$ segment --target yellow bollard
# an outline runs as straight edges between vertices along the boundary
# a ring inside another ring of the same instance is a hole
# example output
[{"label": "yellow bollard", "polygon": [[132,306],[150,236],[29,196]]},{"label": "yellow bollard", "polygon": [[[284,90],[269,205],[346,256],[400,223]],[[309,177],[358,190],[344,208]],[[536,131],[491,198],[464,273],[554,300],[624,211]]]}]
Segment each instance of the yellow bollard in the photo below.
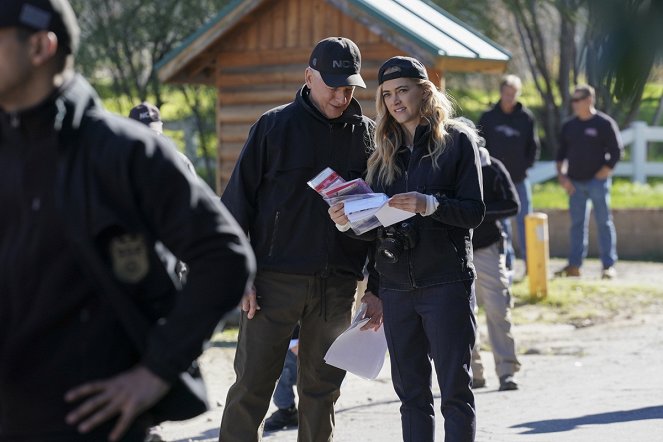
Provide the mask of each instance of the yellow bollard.
[{"label": "yellow bollard", "polygon": [[527,273],[529,281],[530,291],[530,295],[534,297],[543,298],[547,297],[547,292],[549,251],[548,218],[546,214],[537,212],[528,214],[525,219],[526,232],[527,264]]}]

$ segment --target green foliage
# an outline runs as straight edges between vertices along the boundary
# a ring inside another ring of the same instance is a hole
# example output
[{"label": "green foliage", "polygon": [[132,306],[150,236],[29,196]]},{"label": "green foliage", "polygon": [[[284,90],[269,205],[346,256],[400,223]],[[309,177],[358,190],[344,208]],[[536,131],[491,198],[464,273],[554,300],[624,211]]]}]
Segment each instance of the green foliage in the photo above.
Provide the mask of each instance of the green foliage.
[{"label": "green foliage", "polygon": [[597,85],[607,85],[615,101],[627,104],[636,103],[641,97],[657,57],[661,52],[660,42],[663,37],[663,29],[660,24],[663,19],[663,2],[646,0],[633,0],[626,2],[622,0],[587,0],[588,13],[591,18],[588,22],[589,31],[588,74],[591,83]]},{"label": "green foliage", "polygon": [[[195,86],[176,87],[172,86],[162,86],[162,104],[160,108],[161,118],[165,123],[183,120],[190,120],[196,124],[195,128],[197,139],[197,150],[196,157],[204,160],[198,164],[197,172],[210,186],[214,186],[215,180],[215,161],[216,135],[214,124],[215,119],[216,91],[213,87]],[[127,116],[131,108],[137,104],[139,100],[133,100],[126,95],[120,94],[115,94],[107,79],[93,83],[103,102],[106,109],[122,116]],[[171,130],[165,129],[164,134],[173,140],[180,151],[185,153],[185,133],[181,130]],[[148,96],[147,101],[156,102],[153,96]],[[190,103],[187,98],[195,97],[195,103]],[[210,169],[206,168],[209,163]]]},{"label": "green foliage", "polygon": [[[191,117],[192,113],[181,88],[170,86],[163,86],[163,103],[160,108],[161,117],[164,122],[181,120]],[[99,81],[92,84],[100,95],[106,109],[120,115],[127,116],[131,108],[139,102],[133,101],[125,95],[115,95],[107,81]],[[198,110],[205,115],[207,119],[214,121],[216,98],[216,90],[211,87],[198,88],[196,92],[200,103]],[[181,131],[165,131],[166,135],[174,139],[182,150],[184,149],[184,139]],[[215,132],[212,126],[204,135],[208,142],[215,143]],[[154,96],[148,96],[147,101],[154,102]],[[199,152],[200,157],[204,154]]]},{"label": "green foliage", "polygon": [[155,104],[160,105],[160,84],[157,80],[154,70],[154,65],[188,36],[197,30],[226,4],[228,0],[199,0],[194,2],[183,0],[163,0],[159,2],[139,0],[71,0],[72,5],[78,16],[81,29],[81,47],[77,56],[77,61],[80,68],[87,77],[101,79],[112,79],[110,86],[117,95],[127,95],[133,101],[146,99],[151,93],[155,98]]},{"label": "green foliage", "polygon": [[[622,178],[618,178],[613,181],[611,193],[611,199],[612,207],[616,209],[639,208],[663,208],[663,183],[659,180],[652,180],[646,184],[635,183],[627,179]],[[556,180],[534,185],[532,197],[534,209],[568,209],[568,197]]]}]

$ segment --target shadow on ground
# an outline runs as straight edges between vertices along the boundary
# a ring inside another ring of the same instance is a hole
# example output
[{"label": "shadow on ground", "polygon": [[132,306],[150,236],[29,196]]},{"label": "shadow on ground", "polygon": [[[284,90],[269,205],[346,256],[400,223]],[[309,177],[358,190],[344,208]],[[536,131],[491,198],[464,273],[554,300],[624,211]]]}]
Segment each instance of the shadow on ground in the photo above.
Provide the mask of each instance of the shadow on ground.
[{"label": "shadow on ground", "polygon": [[561,419],[554,419],[528,422],[512,426],[511,428],[528,428],[529,430],[519,434],[533,434],[550,433],[570,431],[584,425],[596,425],[618,423],[654,419],[663,419],[663,405],[630,410],[610,412],[588,415],[575,418]]}]

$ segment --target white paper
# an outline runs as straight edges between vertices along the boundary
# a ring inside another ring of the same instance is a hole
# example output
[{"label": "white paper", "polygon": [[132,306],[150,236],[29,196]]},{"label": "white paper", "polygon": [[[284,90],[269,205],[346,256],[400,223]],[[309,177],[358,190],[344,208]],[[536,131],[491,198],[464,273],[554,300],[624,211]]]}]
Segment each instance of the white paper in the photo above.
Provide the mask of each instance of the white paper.
[{"label": "white paper", "polygon": [[361,303],[362,307],[355,317],[350,327],[336,339],[327,352],[324,358],[327,364],[337,367],[367,379],[376,379],[383,365],[387,348],[383,325],[376,331],[372,329],[362,331],[361,327],[367,323],[370,318],[361,319],[366,309],[366,303]]},{"label": "white paper", "polygon": [[376,211],[375,215],[383,226],[386,227],[409,218],[415,215],[415,213],[392,207],[388,205],[388,202],[386,202]]},{"label": "white paper", "polygon": [[367,210],[376,209],[382,206],[382,205],[388,198],[383,194],[374,194],[376,195],[367,198],[353,199],[344,203],[344,209],[346,216],[350,215]]}]

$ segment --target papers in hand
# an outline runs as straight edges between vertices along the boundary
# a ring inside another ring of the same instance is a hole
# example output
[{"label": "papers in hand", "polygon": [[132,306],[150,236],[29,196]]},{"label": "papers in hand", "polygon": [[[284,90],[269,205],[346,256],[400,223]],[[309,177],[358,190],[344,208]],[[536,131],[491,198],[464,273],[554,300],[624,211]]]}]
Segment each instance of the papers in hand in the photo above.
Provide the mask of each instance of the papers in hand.
[{"label": "papers in hand", "polygon": [[376,212],[375,215],[378,219],[382,225],[386,227],[404,220],[409,218],[415,215],[414,213],[403,210],[389,206],[388,201],[380,207]]},{"label": "papers in hand", "polygon": [[336,339],[327,352],[324,359],[327,364],[337,367],[367,379],[376,379],[383,365],[387,348],[383,325],[376,331],[372,329],[362,331],[361,327],[367,323],[370,318],[360,319],[364,316],[367,305],[363,302],[360,309],[353,320],[349,328]]},{"label": "papers in hand", "polygon": [[381,225],[385,227],[411,217],[413,213],[390,207],[388,203],[388,197],[382,193],[373,193],[370,187],[364,180],[360,178],[347,182],[332,169],[328,167],[309,181],[308,185],[321,195],[330,206],[338,202],[344,201],[344,210],[352,229],[356,234],[360,235]]}]

